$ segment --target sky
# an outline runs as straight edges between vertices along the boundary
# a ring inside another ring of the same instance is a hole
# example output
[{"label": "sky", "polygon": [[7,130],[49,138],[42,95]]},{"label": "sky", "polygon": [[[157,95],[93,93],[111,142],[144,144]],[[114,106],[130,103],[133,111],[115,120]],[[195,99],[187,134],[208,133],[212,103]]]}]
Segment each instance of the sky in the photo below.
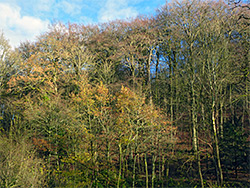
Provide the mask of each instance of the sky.
[{"label": "sky", "polygon": [[149,15],[154,14],[156,9],[162,7],[166,2],[166,0],[0,0],[0,32],[3,32],[5,37],[9,42],[13,48],[18,46],[20,42],[31,41],[35,41],[37,36],[47,31],[50,24],[58,22],[66,23],[90,24],[102,23],[118,19],[125,19],[138,16],[139,15]]}]

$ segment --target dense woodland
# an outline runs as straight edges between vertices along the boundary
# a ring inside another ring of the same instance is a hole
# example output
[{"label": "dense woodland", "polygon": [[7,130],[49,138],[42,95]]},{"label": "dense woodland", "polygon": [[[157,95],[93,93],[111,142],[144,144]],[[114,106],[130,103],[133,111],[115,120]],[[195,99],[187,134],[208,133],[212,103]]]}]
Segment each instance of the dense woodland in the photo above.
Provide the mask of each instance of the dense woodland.
[{"label": "dense woodland", "polygon": [[142,16],[132,19],[92,25],[54,23],[49,31],[40,35],[35,42],[25,42],[13,51],[3,33],[0,37],[0,187],[154,187],[250,187],[249,165],[250,83],[250,4],[238,1],[234,2],[188,0],[166,4],[150,16]]}]

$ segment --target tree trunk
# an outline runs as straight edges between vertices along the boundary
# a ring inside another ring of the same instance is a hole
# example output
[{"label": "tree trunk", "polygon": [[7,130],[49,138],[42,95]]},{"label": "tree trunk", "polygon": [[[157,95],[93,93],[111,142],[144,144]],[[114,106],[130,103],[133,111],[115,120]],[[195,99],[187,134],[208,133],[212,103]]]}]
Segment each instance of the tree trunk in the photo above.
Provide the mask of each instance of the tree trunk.
[{"label": "tree trunk", "polygon": [[164,181],[163,183],[164,178],[165,164],[165,157],[166,156],[162,155],[162,166],[161,171],[162,177],[161,175],[162,184],[162,188],[164,187]]},{"label": "tree trunk", "polygon": [[223,131],[224,117],[223,105],[223,101],[221,101],[220,106],[220,114],[221,112],[220,117],[220,137],[223,138]]},{"label": "tree trunk", "polygon": [[214,98],[213,96],[212,109],[212,116],[213,132],[214,136],[215,152],[215,156],[217,164],[217,180],[220,186],[222,186],[223,182],[223,174],[220,160],[219,147],[217,131],[216,124],[216,120],[215,113],[216,115],[215,108],[215,103]]},{"label": "tree trunk", "polygon": [[197,125],[197,121],[196,104],[195,93],[194,91],[193,82],[191,82],[192,98],[192,128],[192,132],[193,146],[194,154],[195,154],[198,167],[199,174],[200,178],[200,181],[202,188],[204,187],[202,172],[201,167],[200,159],[200,155],[198,149],[198,136]]},{"label": "tree trunk", "polygon": [[154,154],[152,161],[152,188],[154,188],[154,184],[155,174],[155,166],[156,158],[157,158]]},{"label": "tree trunk", "polygon": [[120,184],[121,175],[122,165],[122,147],[120,142],[119,144],[119,172],[117,184],[117,188],[119,188]]},{"label": "tree trunk", "polygon": [[133,188],[135,188],[135,177],[136,173],[135,175],[136,171],[136,162],[137,156],[135,153],[133,164]]},{"label": "tree trunk", "polygon": [[149,186],[149,179],[148,170],[147,157],[145,152],[145,168],[146,182],[146,188],[150,187]]}]

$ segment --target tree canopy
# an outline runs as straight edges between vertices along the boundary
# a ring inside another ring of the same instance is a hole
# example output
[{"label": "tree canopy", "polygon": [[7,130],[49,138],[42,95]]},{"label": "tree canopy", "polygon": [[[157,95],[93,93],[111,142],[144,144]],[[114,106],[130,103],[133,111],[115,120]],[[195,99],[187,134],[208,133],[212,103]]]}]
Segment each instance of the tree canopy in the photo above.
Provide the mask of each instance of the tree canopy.
[{"label": "tree canopy", "polygon": [[250,84],[250,51],[249,4],[239,1],[208,1],[186,0],[167,3],[158,9],[153,16],[142,16],[128,20],[118,20],[102,24],[89,25],[54,23],[49,31],[39,36],[36,41],[23,43],[13,51],[2,32],[0,38],[0,187],[182,187],[249,187],[249,164]]}]

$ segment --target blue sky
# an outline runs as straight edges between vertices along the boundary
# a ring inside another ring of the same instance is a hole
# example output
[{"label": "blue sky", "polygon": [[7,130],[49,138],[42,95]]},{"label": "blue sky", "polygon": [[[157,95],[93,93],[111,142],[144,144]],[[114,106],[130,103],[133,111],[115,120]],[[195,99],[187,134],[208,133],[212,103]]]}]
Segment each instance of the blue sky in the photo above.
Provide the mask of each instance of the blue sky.
[{"label": "blue sky", "polygon": [[125,19],[131,17],[135,17],[142,14],[154,14],[156,9],[165,4],[166,0],[0,0],[0,28],[4,33],[6,38],[9,39],[10,43],[13,47],[18,45],[21,41],[34,41],[40,34],[48,29],[48,25],[54,22],[59,21],[66,23],[70,22],[73,23],[87,24],[96,23],[101,23],[117,19]]}]

